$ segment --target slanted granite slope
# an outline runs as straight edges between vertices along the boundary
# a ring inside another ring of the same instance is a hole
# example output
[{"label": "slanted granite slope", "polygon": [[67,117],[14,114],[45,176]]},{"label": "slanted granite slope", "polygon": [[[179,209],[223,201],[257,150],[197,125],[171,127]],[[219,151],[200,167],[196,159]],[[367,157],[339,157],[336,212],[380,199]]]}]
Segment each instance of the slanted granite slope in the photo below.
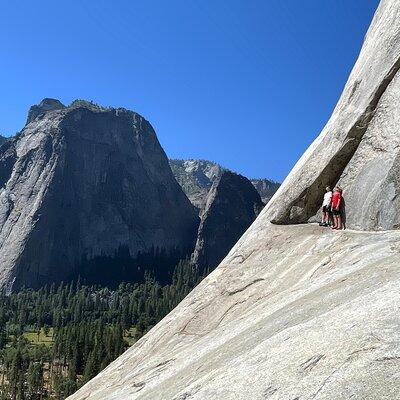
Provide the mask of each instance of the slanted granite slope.
[{"label": "slanted granite slope", "polygon": [[262,223],[259,218],[216,270],[210,275],[174,310],[136,344],[69,399],[74,400],[182,400],[227,400],[248,399],[261,400],[314,399],[397,400],[400,381],[399,369],[400,349],[400,315],[398,311],[400,300],[400,271],[398,264],[400,253],[400,233],[395,231],[383,233],[330,232],[314,225],[280,226]]},{"label": "slanted granite slope", "polygon": [[[396,130],[400,110],[397,106],[399,56],[400,52],[400,1],[382,0],[376,13],[353,71],[331,118],[321,134],[300,160],[274,197],[218,267],[166,317],[136,344],[69,399],[74,400],[236,400],[240,399],[269,400],[398,400],[400,388],[400,267],[400,232],[397,225],[398,136]],[[334,231],[309,224],[302,224],[315,214],[319,206],[324,186],[340,181],[345,191],[349,225],[363,228],[369,217],[368,231]],[[382,201],[376,202],[378,192]]]},{"label": "slanted granite slope", "polygon": [[363,230],[384,230],[400,228],[400,144],[400,73],[398,72],[388,86],[381,98],[371,121],[363,137],[357,150],[341,176],[339,184],[345,189],[347,225],[353,228]]}]

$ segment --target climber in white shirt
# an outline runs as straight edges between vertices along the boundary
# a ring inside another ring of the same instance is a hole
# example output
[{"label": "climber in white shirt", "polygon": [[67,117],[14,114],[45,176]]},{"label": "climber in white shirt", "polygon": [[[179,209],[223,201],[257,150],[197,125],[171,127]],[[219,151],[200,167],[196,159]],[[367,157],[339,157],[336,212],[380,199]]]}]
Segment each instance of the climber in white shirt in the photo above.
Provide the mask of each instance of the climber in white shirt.
[{"label": "climber in white shirt", "polygon": [[331,207],[332,197],[332,191],[330,187],[328,187],[330,186],[326,187],[326,192],[324,196],[322,207],[322,212],[323,214],[321,223],[318,225],[322,226],[326,226],[325,227],[329,226],[332,220],[332,211]]}]

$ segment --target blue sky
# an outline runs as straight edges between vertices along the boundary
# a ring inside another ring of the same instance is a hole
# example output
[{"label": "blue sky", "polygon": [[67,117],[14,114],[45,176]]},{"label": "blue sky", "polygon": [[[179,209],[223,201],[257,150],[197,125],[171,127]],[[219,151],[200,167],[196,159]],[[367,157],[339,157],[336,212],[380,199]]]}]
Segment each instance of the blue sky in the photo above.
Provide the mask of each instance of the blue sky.
[{"label": "blue sky", "polygon": [[379,0],[137,0],[36,1],[20,0],[16,2],[3,2],[0,17],[0,133],[11,135],[23,127],[29,106],[46,97],[55,97],[67,104],[76,98],[84,98],[108,106],[121,106],[137,111],[152,123],[165,150],[170,157],[210,159],[250,177],[265,177],[282,180],[328,120],[359,52],[363,39]]}]

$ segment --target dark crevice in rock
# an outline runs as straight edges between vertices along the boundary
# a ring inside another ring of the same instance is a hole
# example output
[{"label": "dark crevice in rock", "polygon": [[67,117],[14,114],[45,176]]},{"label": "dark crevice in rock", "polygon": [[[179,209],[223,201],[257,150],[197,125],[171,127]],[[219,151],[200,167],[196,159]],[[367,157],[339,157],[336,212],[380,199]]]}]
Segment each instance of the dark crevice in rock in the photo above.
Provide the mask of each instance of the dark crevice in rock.
[{"label": "dark crevice in rock", "polygon": [[333,156],[311,185],[306,188],[288,207],[285,213],[278,218],[272,220],[271,222],[277,224],[289,224],[306,223],[310,218],[316,214],[320,206],[321,200],[326,186],[332,186],[338,182],[343,172],[355,153],[367,129],[377,107],[380,99],[400,68],[400,59],[398,59],[390,70],[377,89],[368,106],[364,112],[349,131],[343,145]]},{"label": "dark crevice in rock", "polygon": [[266,279],[260,278],[258,278],[244,286],[244,287],[239,288],[232,291],[229,291],[227,292],[229,296],[242,292],[251,286],[255,284],[265,280]]},{"label": "dark crevice in rock", "polygon": [[325,355],[321,354],[319,354],[308,359],[307,361],[300,365],[302,371],[305,372],[310,372],[321,360],[325,358]]},{"label": "dark crevice in rock", "polygon": [[275,394],[278,390],[278,389],[271,386],[269,386],[264,392],[263,394],[265,399],[269,398],[270,397]]},{"label": "dark crevice in rock", "polygon": [[373,360],[379,362],[392,361],[400,361],[400,356],[385,356],[387,357],[378,358],[380,359],[378,359]]}]

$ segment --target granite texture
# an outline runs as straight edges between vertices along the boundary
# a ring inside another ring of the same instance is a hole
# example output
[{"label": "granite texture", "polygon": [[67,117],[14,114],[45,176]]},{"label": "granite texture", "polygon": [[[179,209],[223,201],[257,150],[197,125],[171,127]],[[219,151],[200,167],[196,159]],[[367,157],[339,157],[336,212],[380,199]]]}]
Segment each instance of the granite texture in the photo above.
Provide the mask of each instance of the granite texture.
[{"label": "granite texture", "polygon": [[257,219],[223,262],[167,316],[139,341],[91,381],[71,396],[69,400],[207,400],[268,399],[277,400],[312,399],[397,400],[400,386],[400,313],[400,270],[397,265],[400,254],[400,231],[378,233],[346,231],[335,232],[313,225],[281,226],[262,223]]}]

